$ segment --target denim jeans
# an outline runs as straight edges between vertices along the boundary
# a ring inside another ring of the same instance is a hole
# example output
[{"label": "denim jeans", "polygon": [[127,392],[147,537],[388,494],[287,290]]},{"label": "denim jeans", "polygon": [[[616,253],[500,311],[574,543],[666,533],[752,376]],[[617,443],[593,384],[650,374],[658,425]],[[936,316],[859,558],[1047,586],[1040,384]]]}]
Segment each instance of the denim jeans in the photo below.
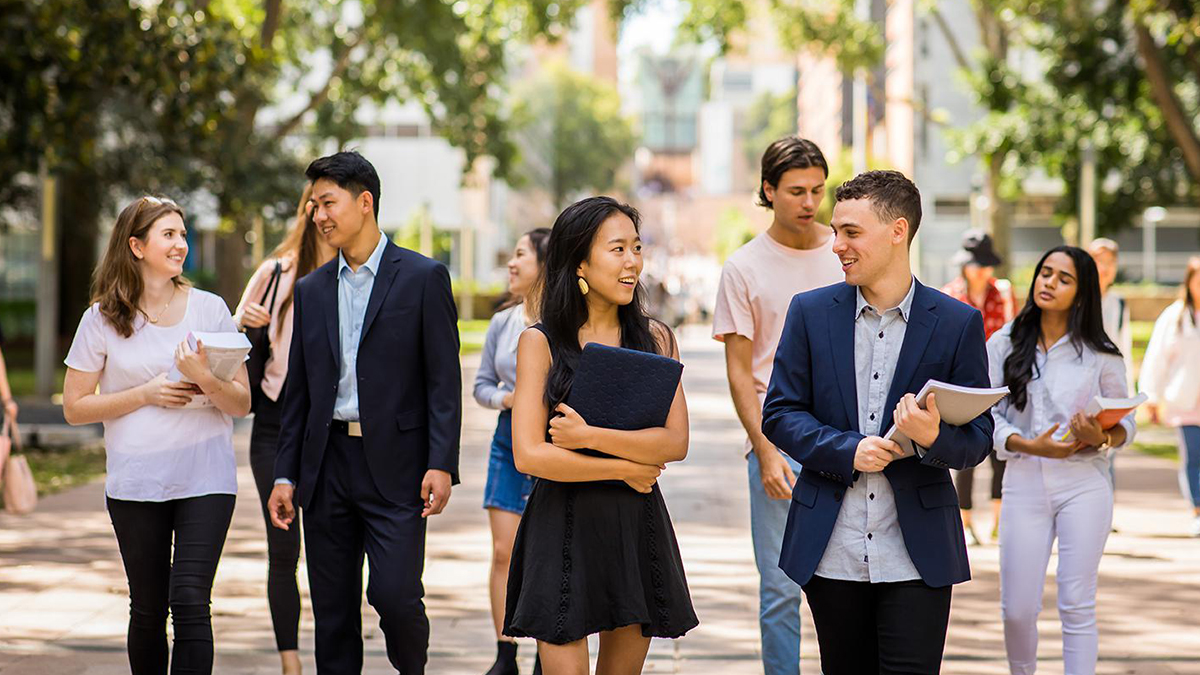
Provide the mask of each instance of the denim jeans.
[{"label": "denim jeans", "polygon": [[1200,507],[1200,426],[1192,425],[1179,426],[1179,444],[1181,460],[1180,465],[1180,483],[1182,492],[1191,502],[1194,507]]},{"label": "denim jeans", "polygon": [[[760,577],[760,598],[759,617],[764,675],[799,675],[801,621],[800,617],[801,587],[789,578],[779,566],[782,541],[791,500],[779,500],[768,497],[762,484],[759,460],[752,451],[748,458],[748,473],[751,515],[751,531],[756,564]],[[798,476],[802,467],[789,457],[785,457],[794,473]]]}]

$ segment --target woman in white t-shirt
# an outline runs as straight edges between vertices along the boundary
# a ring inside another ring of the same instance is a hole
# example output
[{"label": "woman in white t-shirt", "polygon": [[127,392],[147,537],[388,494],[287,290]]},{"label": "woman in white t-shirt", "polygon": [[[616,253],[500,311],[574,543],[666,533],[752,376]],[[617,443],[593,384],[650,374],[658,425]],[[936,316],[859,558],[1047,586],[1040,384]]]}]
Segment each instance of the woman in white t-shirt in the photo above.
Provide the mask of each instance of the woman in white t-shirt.
[{"label": "woman in white t-shirt", "polygon": [[1142,364],[1139,383],[1142,391],[1148,395],[1152,422],[1162,421],[1179,430],[1181,488],[1193,507],[1193,518],[1190,535],[1200,537],[1200,256],[1192,256],[1188,262],[1180,299],[1166,308],[1156,321]]},{"label": "woman in white t-shirt", "polygon": [[[173,201],[143,196],[121,211],[93,280],[93,305],[85,312],[65,362],[68,368],[64,386],[64,414],[71,425],[103,422],[107,462],[106,498],[130,587],[131,610],[127,645],[132,675],[165,674],[170,660],[172,673],[212,673],[213,651],[210,606],[212,584],[233,511],[237,484],[231,418],[248,414],[250,398],[245,367],[228,383],[213,376],[202,343],[194,350],[188,347],[188,332],[231,332],[236,330],[228,308],[220,297],[192,288],[181,275],[188,248],[182,210]],[[174,625],[174,649],[169,659],[166,629],[168,609]],[[170,381],[173,368],[192,384]],[[184,408],[194,401],[201,406]]]}]

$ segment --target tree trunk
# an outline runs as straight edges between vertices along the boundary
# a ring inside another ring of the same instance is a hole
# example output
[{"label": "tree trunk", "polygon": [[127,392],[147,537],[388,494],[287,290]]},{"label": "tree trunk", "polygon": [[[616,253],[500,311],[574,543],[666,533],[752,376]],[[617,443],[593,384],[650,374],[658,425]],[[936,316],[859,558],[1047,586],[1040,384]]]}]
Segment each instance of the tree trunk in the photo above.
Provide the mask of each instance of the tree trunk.
[{"label": "tree trunk", "polygon": [[985,215],[986,226],[992,237],[995,250],[1003,262],[996,269],[997,277],[1006,278],[1012,269],[1011,252],[1011,237],[1010,206],[1001,198],[999,188],[1003,155],[993,154],[986,157],[986,169],[984,179],[983,193],[989,202]]},{"label": "tree trunk", "polygon": [[59,300],[58,327],[55,333],[61,341],[69,341],[82,315],[89,305],[92,273],[98,263],[97,244],[102,197],[102,179],[91,169],[77,168],[59,173],[58,204]]},{"label": "tree trunk", "polygon": [[222,222],[216,238],[216,254],[217,258],[215,262],[216,284],[213,290],[225,300],[231,311],[235,310],[251,271],[252,262],[248,258],[248,246],[246,242],[246,235],[250,227],[248,219],[242,214],[237,212],[228,204],[222,202],[220,210]]},{"label": "tree trunk", "polygon": [[1191,123],[1191,116],[1185,112],[1179,99],[1175,94],[1172,81],[1154,39],[1144,25],[1139,23],[1135,27],[1138,52],[1144,63],[1147,80],[1151,86],[1152,96],[1162,111],[1167,128],[1170,135],[1182,152],[1186,166],[1193,180],[1200,182],[1200,141]]}]

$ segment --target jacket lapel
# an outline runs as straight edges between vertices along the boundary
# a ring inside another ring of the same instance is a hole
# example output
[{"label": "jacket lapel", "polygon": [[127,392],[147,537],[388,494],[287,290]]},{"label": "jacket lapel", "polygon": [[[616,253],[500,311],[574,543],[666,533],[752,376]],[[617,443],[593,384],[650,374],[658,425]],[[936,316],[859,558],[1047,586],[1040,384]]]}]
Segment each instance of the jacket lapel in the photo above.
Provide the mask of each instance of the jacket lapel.
[{"label": "jacket lapel", "polygon": [[858,413],[856,379],[854,363],[854,335],[856,295],[855,287],[847,285],[834,296],[829,315],[830,345],[834,363],[835,378],[841,392],[848,422],[851,430],[858,431]]},{"label": "jacket lapel", "polygon": [[359,344],[366,336],[383,303],[399,268],[399,261],[401,254],[399,247],[388,241],[385,247],[367,306]]},{"label": "jacket lapel", "polygon": [[900,398],[909,391],[912,379],[923,355],[928,347],[939,318],[933,310],[936,306],[931,290],[914,280],[917,286],[914,296],[905,335],[884,409],[884,415],[880,429],[883,434],[891,427],[894,410]]},{"label": "jacket lapel", "polygon": [[324,310],[329,343],[335,363],[340,371],[341,363],[341,353],[339,333],[339,320],[338,267],[335,260],[334,264],[329,266],[326,273],[327,277],[322,289],[322,300],[321,304]]}]

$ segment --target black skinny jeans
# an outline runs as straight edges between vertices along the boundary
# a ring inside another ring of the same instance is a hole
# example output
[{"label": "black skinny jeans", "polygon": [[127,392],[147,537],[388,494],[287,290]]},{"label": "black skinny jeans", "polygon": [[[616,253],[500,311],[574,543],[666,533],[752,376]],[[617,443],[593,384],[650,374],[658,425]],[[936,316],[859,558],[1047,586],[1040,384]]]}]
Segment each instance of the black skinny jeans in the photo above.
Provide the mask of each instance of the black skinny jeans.
[{"label": "black skinny jeans", "polygon": [[267,594],[278,651],[296,650],[298,646],[298,632],[301,602],[297,578],[297,570],[301,544],[300,515],[298,511],[288,530],[281,530],[271,524],[266,504],[274,486],[274,468],[283,402],[272,401],[259,391],[255,391],[255,411],[250,446],[250,462],[261,503],[268,545],[268,571]]},{"label": "black skinny jeans", "polygon": [[[213,582],[234,509],[235,497],[226,493],[160,502],[138,502],[107,498],[107,505],[117,538],[130,589],[130,617],[127,646],[132,675],[166,675],[169,661],[171,675],[208,675],[212,673],[214,649],[210,607]],[[174,626],[174,653],[169,657],[166,629],[168,610]]]}]

